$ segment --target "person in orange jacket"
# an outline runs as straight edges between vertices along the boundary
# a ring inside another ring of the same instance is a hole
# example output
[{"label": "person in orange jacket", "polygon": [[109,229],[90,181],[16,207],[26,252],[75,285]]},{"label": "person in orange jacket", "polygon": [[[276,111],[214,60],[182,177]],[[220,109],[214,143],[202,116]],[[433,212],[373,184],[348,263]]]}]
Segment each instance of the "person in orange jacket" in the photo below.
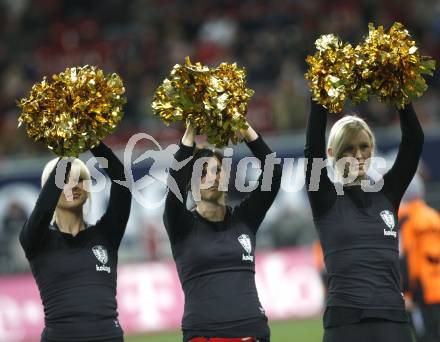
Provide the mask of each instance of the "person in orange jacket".
[{"label": "person in orange jacket", "polygon": [[318,239],[313,242],[312,247],[312,251],[314,264],[320,275],[324,289],[327,291],[327,273],[324,261],[324,258],[322,248],[319,239]]},{"label": "person in orange jacket", "polygon": [[423,183],[417,176],[410,187],[399,210],[399,219],[401,227],[401,239],[403,287],[406,292],[406,299],[412,312],[412,321],[418,342],[429,342],[440,341],[440,214],[434,209],[428,206],[423,199]]}]

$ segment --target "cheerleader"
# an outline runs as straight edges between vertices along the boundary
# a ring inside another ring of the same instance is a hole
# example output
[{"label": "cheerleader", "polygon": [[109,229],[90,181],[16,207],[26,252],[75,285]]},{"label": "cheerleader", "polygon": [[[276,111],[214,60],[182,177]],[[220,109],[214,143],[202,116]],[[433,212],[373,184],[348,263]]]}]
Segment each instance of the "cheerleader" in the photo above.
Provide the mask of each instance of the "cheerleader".
[{"label": "cheerleader", "polygon": [[[191,162],[178,170],[171,168],[170,175],[176,182],[183,197],[183,202],[171,191],[167,194],[164,216],[164,224],[168,234],[181,283],[185,296],[185,304],[182,322],[183,342],[226,341],[269,342],[270,334],[267,318],[259,300],[255,282],[255,253],[256,233],[266,213],[273,202],[279,189],[281,180],[281,165],[274,165],[271,191],[262,191],[263,172],[260,177],[258,187],[233,209],[226,204],[226,193],[218,188],[222,171],[222,155],[209,149],[196,150],[194,145],[195,129],[189,125],[181,141],[180,148],[175,155],[175,161],[181,162],[194,155],[194,161],[205,156],[209,162],[203,165],[201,182],[212,181],[212,186],[206,189],[200,189],[200,185],[196,180],[192,187],[193,192],[200,192],[200,198],[195,199],[196,206],[194,210],[187,210],[185,201],[188,185],[191,181]],[[248,147],[260,161],[263,170],[267,155],[272,153],[261,137],[250,127],[242,132]]]},{"label": "cheerleader", "polygon": [[[131,207],[131,195],[128,188],[119,185],[114,181],[124,179],[124,168],[122,164],[108,147],[102,143],[91,151],[95,156],[105,158],[108,162],[107,172],[112,182],[109,204],[105,213],[95,225],[88,225],[83,219],[83,206],[89,197],[84,182],[91,179],[89,171],[84,163],[77,158],[67,164],[67,168],[60,167],[63,159],[55,159],[47,164],[42,175],[42,183],[43,187],[32,213],[20,233],[20,242],[24,250],[40,292],[45,316],[45,326],[41,338],[41,342],[90,341],[123,342],[123,332],[118,320],[116,292],[118,249],[126,227]],[[65,185],[60,187],[57,169],[66,171],[61,178]]]},{"label": "cheerleader", "polygon": [[[312,102],[306,135],[305,156],[308,160],[306,175],[306,185],[316,227],[318,231],[325,258],[325,264],[328,274],[328,290],[326,308],[323,319],[325,331],[323,342],[363,342],[408,342],[412,341],[400,285],[397,212],[402,197],[416,171],[423,144],[424,134],[411,104],[399,111],[402,134],[402,138],[397,158],[391,169],[383,177],[383,186],[381,190],[368,192],[363,190],[362,182],[368,182],[366,172],[375,147],[375,137],[364,120],[354,116],[346,116],[335,123],[330,132],[326,150],[325,136],[327,115],[326,109]],[[326,153],[333,166],[336,181],[334,185],[330,180],[324,167],[317,178],[313,177],[318,173],[312,171],[318,164],[316,158],[322,160],[326,158]],[[355,158],[358,168],[347,168],[344,163],[337,163],[344,157]],[[340,180],[352,178],[352,181],[341,184]],[[343,186],[343,195],[339,195],[336,190]]]}]

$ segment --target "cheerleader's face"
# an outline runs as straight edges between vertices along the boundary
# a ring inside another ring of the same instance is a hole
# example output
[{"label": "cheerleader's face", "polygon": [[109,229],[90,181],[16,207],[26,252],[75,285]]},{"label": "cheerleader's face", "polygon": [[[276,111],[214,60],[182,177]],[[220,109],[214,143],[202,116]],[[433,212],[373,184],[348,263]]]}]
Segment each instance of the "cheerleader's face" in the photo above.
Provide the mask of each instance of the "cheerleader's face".
[{"label": "cheerleader's face", "polygon": [[209,162],[205,166],[204,172],[201,180],[201,184],[213,184],[208,188],[201,188],[200,191],[201,199],[205,201],[215,202],[218,203],[224,196],[224,192],[219,190],[219,182],[222,171],[221,161],[216,157],[211,157]]},{"label": "cheerleader's face", "polygon": [[77,182],[73,182],[73,180],[69,180],[69,183],[65,185],[64,189],[61,195],[58,203],[58,207],[64,209],[75,209],[82,208],[88,197],[88,194],[84,187],[84,182],[81,177]]},{"label": "cheerleader's face", "polygon": [[344,172],[344,176],[347,177],[348,173],[354,175],[356,179],[360,179],[364,178],[368,169],[369,165],[369,159],[371,158],[372,154],[373,147],[369,136],[367,132],[362,129],[358,133],[354,134],[352,138],[348,144],[344,147],[342,153],[341,158],[346,157],[353,158],[357,160],[357,165],[352,165],[350,170],[350,165],[346,165]]}]

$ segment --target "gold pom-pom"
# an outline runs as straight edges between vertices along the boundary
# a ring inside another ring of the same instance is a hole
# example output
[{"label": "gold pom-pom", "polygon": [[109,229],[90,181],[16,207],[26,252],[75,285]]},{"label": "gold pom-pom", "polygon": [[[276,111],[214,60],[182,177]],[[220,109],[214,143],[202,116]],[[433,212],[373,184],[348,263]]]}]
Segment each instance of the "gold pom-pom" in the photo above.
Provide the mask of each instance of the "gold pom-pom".
[{"label": "gold pom-pom", "polygon": [[411,36],[401,23],[394,23],[387,34],[381,25],[376,29],[373,24],[369,24],[369,34],[363,43],[353,49],[350,44],[344,44],[334,35],[323,35],[315,42],[318,52],[313,56],[308,56],[306,60],[310,67],[304,77],[309,81],[314,100],[333,112],[341,111],[345,100],[349,99],[355,104],[367,101],[371,95],[377,96],[379,101],[389,103],[401,108],[416,98],[421,96],[427,89],[427,85],[423,75],[433,75],[435,68],[435,62],[431,57],[421,56]]},{"label": "gold pom-pom", "polygon": [[28,98],[23,98],[17,103],[22,111],[19,120],[19,127],[25,123],[28,136],[36,141],[40,141],[47,145],[55,154],[62,156],[77,157],[80,153],[94,147],[107,136],[114,132],[123,115],[123,106],[127,101],[123,95],[125,91],[121,78],[115,73],[106,75],[97,67],[85,65],[87,66],[67,68],[64,72],[52,76],[52,82],[49,82],[45,76],[42,82],[35,84],[30,91]]},{"label": "gold pom-pom", "polygon": [[355,49],[349,44],[343,44],[339,38],[332,34],[320,36],[314,43],[318,51],[312,56],[308,56],[306,61],[310,67],[305,75],[305,79],[309,81],[313,100],[327,108],[331,113],[341,112],[345,101],[357,86],[355,69],[356,67],[356,60]]},{"label": "gold pom-pom", "polygon": [[361,76],[364,83],[369,84],[373,93],[377,96],[380,101],[393,104],[398,108],[402,108],[414,99],[421,96],[428,88],[426,83],[422,75],[426,74],[432,76],[435,69],[435,62],[432,58],[420,55],[419,51],[409,33],[401,23],[397,22],[393,24],[388,33],[384,31],[383,25],[376,28],[371,22],[369,25],[369,33],[364,42],[357,48],[358,56],[357,64],[361,66],[362,72]]},{"label": "gold pom-pom", "polygon": [[237,134],[239,130],[247,127],[245,116],[247,112],[248,101],[254,92],[246,87],[245,70],[238,68],[236,64],[221,63],[218,68],[209,68],[198,63],[193,66],[187,56],[184,65],[175,65],[169,77],[156,89],[152,105],[155,114],[161,117],[165,124],[178,121],[189,122],[197,128],[201,134],[207,134],[208,142],[222,148],[230,142],[236,143],[240,140]]}]

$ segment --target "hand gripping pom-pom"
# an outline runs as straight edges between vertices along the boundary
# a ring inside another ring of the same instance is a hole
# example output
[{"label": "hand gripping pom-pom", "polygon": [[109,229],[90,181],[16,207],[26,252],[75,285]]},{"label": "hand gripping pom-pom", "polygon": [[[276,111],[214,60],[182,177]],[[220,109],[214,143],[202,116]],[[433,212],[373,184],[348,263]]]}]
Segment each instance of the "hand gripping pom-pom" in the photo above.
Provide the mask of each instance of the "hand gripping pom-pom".
[{"label": "hand gripping pom-pom", "polygon": [[152,104],[155,115],[159,116],[167,126],[172,122],[183,121],[191,124],[198,129],[199,133],[207,135],[208,142],[219,147],[226,146],[230,141],[236,144],[239,140],[238,131],[247,127],[246,118],[249,98],[253,95],[253,90],[246,87],[245,70],[238,68],[236,64],[221,63],[217,68],[209,68],[198,63],[192,65],[188,57],[187,57],[184,65],[175,65],[170,74],[156,90]]}]

